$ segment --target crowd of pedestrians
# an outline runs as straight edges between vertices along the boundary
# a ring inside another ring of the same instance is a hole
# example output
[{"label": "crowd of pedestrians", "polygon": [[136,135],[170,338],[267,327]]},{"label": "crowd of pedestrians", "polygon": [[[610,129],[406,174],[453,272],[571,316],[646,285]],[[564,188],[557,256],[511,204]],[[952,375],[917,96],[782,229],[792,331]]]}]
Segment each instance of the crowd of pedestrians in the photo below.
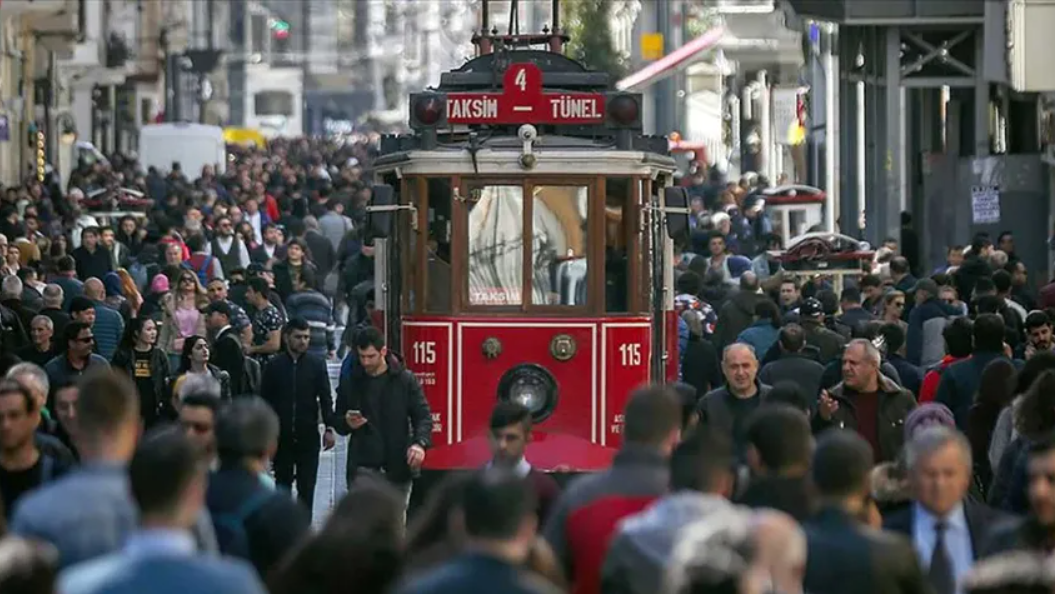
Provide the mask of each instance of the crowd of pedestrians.
[{"label": "crowd of pedestrians", "polygon": [[[690,242],[680,246],[676,277],[681,382],[633,390],[623,412],[622,444],[608,470],[559,482],[531,465],[532,414],[517,402],[498,402],[489,414],[490,461],[483,468],[449,475],[407,519],[409,500],[431,444],[432,416],[418,381],[370,320],[371,237],[361,232],[369,188],[361,179],[371,148],[298,140],[237,152],[222,175],[208,167],[191,183],[179,170],[139,172],[131,158],[81,166],[65,192],[55,179],[6,189],[0,209],[0,503],[0,593],[376,593],[765,594],[936,594],[1055,593],[1055,283],[1035,292],[1009,233],[949,248],[947,264],[925,275],[911,221],[837,294],[830,279],[787,272],[765,249],[780,245],[761,205],[762,179],[724,185],[698,177],[688,181],[694,199]],[[317,531],[311,528],[320,452],[334,448],[338,435],[350,436],[345,495]],[[141,187],[152,203],[113,219],[85,208],[84,197],[119,185]],[[343,360],[336,387],[326,365]]]}]

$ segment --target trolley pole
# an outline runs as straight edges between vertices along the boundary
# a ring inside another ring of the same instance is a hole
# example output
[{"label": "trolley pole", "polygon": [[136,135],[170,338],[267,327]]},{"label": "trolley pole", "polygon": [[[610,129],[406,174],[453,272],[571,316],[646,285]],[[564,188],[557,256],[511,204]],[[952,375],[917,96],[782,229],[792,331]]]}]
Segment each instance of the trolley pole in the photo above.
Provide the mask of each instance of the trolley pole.
[{"label": "trolley pole", "polygon": [[[656,83],[654,94],[656,134],[666,136],[675,128],[674,92],[675,76],[669,76]],[[664,55],[668,54],[674,49],[671,37],[672,30],[671,26],[672,14],[671,8],[672,2],[668,1],[653,2],[656,10],[656,19],[657,31],[662,35]]]}]

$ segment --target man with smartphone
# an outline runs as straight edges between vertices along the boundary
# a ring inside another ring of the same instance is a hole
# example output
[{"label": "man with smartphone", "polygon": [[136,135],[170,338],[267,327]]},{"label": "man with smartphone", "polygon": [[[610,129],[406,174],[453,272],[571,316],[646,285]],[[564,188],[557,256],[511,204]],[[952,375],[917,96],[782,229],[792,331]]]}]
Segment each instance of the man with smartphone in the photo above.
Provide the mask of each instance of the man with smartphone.
[{"label": "man with smartphone", "polygon": [[377,328],[367,327],[356,333],[353,343],[359,363],[346,375],[342,376],[338,389],[335,414],[338,421],[335,428],[339,434],[349,435],[347,479],[349,486],[356,480],[364,477],[383,478],[401,490],[409,503],[413,479],[419,472],[431,443],[432,421],[428,405],[417,379],[394,354],[388,352],[383,335]]}]

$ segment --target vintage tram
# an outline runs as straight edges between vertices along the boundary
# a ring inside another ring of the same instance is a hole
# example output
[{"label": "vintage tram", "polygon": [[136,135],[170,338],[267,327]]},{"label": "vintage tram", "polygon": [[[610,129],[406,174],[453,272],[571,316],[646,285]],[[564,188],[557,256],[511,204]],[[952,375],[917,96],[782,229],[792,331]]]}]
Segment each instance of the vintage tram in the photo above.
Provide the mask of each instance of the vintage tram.
[{"label": "vintage tram", "polygon": [[[387,339],[419,379],[433,413],[433,443],[423,472],[479,467],[488,461],[488,418],[498,399],[518,400],[531,410],[536,424],[526,457],[537,469],[578,473],[607,467],[621,443],[622,412],[629,393],[640,384],[677,375],[676,319],[672,312],[672,239],[687,232],[686,190],[673,187],[674,160],[668,154],[668,138],[642,135],[642,96],[612,90],[608,74],[591,71],[558,52],[563,40],[557,33],[546,36],[479,36],[477,56],[459,69],[443,74],[438,88],[410,96],[410,134],[384,137],[374,167],[378,183],[368,213],[375,240],[377,307],[382,310]],[[548,45],[548,51],[517,47],[541,41]]]}]

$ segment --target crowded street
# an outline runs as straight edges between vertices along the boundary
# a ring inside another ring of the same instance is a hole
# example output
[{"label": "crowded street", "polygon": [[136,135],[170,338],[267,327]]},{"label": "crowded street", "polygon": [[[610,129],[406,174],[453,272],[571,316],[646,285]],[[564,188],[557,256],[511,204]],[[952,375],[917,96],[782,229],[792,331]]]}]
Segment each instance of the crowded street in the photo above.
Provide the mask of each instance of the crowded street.
[{"label": "crowded street", "polygon": [[0,0],[0,467],[0,594],[1055,594],[1055,82],[1048,57],[1055,17],[1050,0],[858,2],[848,0],[363,0]]}]

